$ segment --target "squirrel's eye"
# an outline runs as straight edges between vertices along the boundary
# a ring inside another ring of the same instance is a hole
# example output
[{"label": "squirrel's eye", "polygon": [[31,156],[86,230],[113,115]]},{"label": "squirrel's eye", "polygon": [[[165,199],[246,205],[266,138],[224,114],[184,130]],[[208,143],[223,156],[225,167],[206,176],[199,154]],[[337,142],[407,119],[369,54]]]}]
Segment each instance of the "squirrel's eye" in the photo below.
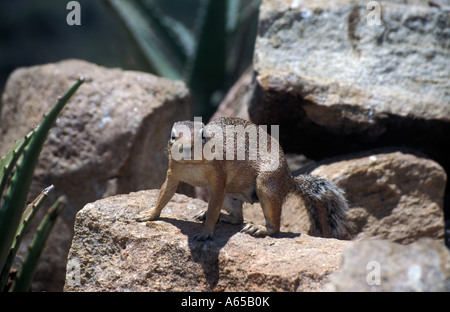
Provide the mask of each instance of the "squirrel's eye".
[{"label": "squirrel's eye", "polygon": [[206,143],[207,139],[204,131],[204,128],[203,128],[201,129],[200,130],[200,134],[202,139],[202,143]]},{"label": "squirrel's eye", "polygon": [[176,139],[176,131],[173,129],[172,129],[170,141],[170,143],[174,143]]}]

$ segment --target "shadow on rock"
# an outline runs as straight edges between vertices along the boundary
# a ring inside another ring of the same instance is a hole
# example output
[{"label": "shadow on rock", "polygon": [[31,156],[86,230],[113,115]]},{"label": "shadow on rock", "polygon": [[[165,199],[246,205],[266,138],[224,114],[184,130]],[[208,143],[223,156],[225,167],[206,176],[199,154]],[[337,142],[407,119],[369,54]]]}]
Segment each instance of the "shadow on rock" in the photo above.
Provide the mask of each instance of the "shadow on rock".
[{"label": "shadow on rock", "polygon": [[[199,241],[194,238],[203,228],[203,223],[164,217],[159,219],[160,220],[171,224],[180,229],[181,233],[188,237],[188,245],[191,253],[192,259],[195,263],[201,264],[206,281],[207,281],[209,290],[214,290],[214,289],[219,281],[220,269],[219,255],[223,247],[227,244],[231,237],[240,232],[242,225],[234,225],[220,221],[216,226],[215,233],[213,239],[205,241]],[[295,238],[300,236],[301,233],[281,232],[274,236],[274,238]]]}]

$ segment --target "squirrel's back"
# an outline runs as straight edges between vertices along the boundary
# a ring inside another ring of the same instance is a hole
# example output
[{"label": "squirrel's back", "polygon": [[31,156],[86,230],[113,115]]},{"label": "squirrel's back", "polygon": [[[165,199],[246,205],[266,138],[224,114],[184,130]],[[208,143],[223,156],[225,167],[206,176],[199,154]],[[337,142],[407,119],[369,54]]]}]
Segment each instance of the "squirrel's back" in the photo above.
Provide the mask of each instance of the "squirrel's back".
[{"label": "squirrel's back", "polygon": [[[330,180],[309,175],[301,175],[296,177],[292,177],[283,151],[277,140],[253,123],[244,119],[228,117],[222,117],[209,122],[206,127],[214,126],[219,127],[224,131],[229,126],[235,127],[240,126],[247,130],[254,129],[259,143],[261,137],[267,140],[266,147],[262,149],[258,145],[257,154],[258,162],[251,162],[252,166],[256,166],[261,176],[271,176],[267,180],[277,184],[277,191],[283,202],[289,193],[295,193],[303,200],[309,216],[311,225],[309,234],[314,236],[331,237],[341,239],[350,239],[353,232],[353,225],[348,219],[347,213],[348,207],[343,190],[338,187]],[[231,141],[235,144],[234,148],[235,154],[240,145],[236,137]],[[247,152],[253,150],[246,139],[240,142],[245,142],[245,149]],[[241,137],[248,135],[250,140],[250,134],[248,130],[246,133],[241,134]],[[225,139],[224,142],[225,148],[230,142]],[[248,161],[248,152],[246,155],[246,161]],[[275,148],[275,152],[271,151]]]}]

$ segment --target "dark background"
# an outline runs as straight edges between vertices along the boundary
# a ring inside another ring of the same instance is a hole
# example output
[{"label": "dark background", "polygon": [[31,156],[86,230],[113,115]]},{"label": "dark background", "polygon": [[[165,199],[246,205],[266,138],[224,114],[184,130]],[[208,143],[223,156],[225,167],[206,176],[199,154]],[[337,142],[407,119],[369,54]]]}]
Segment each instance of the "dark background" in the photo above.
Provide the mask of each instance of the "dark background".
[{"label": "dark background", "polygon": [[[0,0],[0,93],[2,95],[7,78],[13,70],[19,67],[25,67],[59,61],[70,58],[78,58],[104,66],[146,71],[145,65],[136,56],[127,33],[123,28],[104,0],[77,0],[81,8],[81,25],[69,26],[66,21],[67,14],[71,11],[66,9],[67,4],[71,0]],[[162,10],[169,15],[184,23],[189,29],[193,29],[196,13],[195,8],[200,0],[155,0]]]}]

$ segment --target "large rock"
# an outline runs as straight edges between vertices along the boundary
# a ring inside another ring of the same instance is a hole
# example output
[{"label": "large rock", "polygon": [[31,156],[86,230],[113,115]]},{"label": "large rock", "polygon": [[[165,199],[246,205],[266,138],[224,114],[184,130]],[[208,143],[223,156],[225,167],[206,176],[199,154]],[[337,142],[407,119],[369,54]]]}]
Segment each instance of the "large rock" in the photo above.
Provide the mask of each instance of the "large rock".
[{"label": "large rock", "polygon": [[427,291],[450,291],[450,252],[440,240],[422,239],[412,244],[405,246],[386,241],[377,240],[360,242],[353,244],[344,251],[342,267],[339,271],[332,275],[330,283],[326,285],[325,290],[330,291],[414,291],[422,292]]},{"label": "large rock", "polygon": [[[370,152],[349,155],[344,157],[321,162],[294,172],[294,175],[305,172],[332,180],[345,191],[349,206],[349,219],[354,222],[356,231],[354,239],[358,240],[372,238],[385,239],[404,244],[408,244],[424,237],[439,239],[444,238],[444,219],[443,202],[447,175],[441,166],[432,160],[404,152],[387,150],[378,150]],[[303,232],[308,232],[310,224],[306,211],[301,201],[294,197],[289,197],[283,208],[281,228],[286,231]],[[262,213],[259,204],[245,204],[244,217],[254,220],[260,223],[264,222]]]},{"label": "large rock", "polygon": [[21,137],[41,121],[42,117],[56,102],[58,98],[82,75],[86,80],[68,103],[50,132],[39,159],[32,186],[30,199],[47,186],[53,184],[57,187],[48,202],[63,194],[68,197],[68,205],[58,223],[47,250],[43,255],[42,268],[37,274],[37,279],[59,279],[59,285],[32,286],[36,290],[61,290],[64,279],[65,261],[73,233],[73,223],[76,212],[87,203],[112,194],[125,193],[143,189],[160,187],[164,180],[167,166],[166,146],[172,124],[179,120],[190,119],[191,105],[189,92],[183,83],[160,78],[146,73],[109,69],[79,60],[68,60],[57,63],[18,69],[9,77],[2,99],[3,104],[0,125],[0,154],[4,154],[14,144],[14,140]]},{"label": "large rock", "polygon": [[249,89],[251,84],[253,71],[251,67],[246,70],[230,89],[227,93],[225,97],[222,101],[214,114],[210,119],[213,120],[222,117],[238,117],[244,119],[249,120],[248,111],[248,105],[250,94]]},{"label": "large rock", "polygon": [[450,70],[448,63],[450,56],[450,18],[448,9],[430,1],[414,1],[414,4],[398,1],[373,1],[369,3],[381,4],[379,19],[381,25],[372,25],[372,19],[378,11],[364,2],[354,0],[320,1],[264,0],[261,6],[254,58],[254,81],[252,98],[249,109],[250,119],[258,124],[280,124],[280,142],[285,150],[303,153],[312,158],[321,158],[376,146],[399,145],[419,148],[441,163],[446,169],[450,168],[450,157],[447,146],[450,135]]},{"label": "large rock", "polygon": [[182,82],[175,82],[144,73],[105,68],[82,61],[69,60],[58,63],[19,69],[13,72],[8,80],[2,100],[3,106],[1,125],[0,154],[4,154],[14,143],[15,139],[19,138],[41,121],[42,117],[56,102],[57,98],[71,86],[77,77],[83,76],[86,80],[67,105],[58,119],[57,124],[53,127],[45,144],[36,171],[34,188],[38,191],[52,183],[56,186],[60,193],[67,195],[69,200],[69,209],[73,215],[87,203],[109,194],[125,193],[146,188],[158,187],[163,183],[167,166],[167,157],[164,152],[173,122],[190,118],[191,106],[188,90]]},{"label": "large rock", "polygon": [[146,223],[137,223],[133,219],[139,212],[152,206],[156,201],[158,190],[149,190],[125,195],[118,195],[87,204],[77,215],[75,225],[75,233],[68,260],[65,291],[310,291],[321,290],[328,280],[328,276],[340,267],[342,250],[351,242],[332,239],[316,238],[303,234],[283,232],[276,237],[255,238],[247,234],[239,233],[240,226],[221,223],[217,224],[214,240],[205,242],[196,242],[193,237],[202,230],[203,224],[193,220],[193,216],[207,206],[206,202],[183,195],[176,194],[163,211],[160,220]]},{"label": "large rock", "polygon": [[325,177],[335,181],[337,185],[345,190],[350,206],[350,218],[354,221],[358,234],[354,237],[358,239],[377,238],[407,244],[413,242],[423,237],[442,239],[444,235],[444,214],[443,205],[447,176],[443,168],[433,160],[402,152],[386,152],[361,155],[355,155],[348,159],[321,166],[312,171],[313,174]]}]

